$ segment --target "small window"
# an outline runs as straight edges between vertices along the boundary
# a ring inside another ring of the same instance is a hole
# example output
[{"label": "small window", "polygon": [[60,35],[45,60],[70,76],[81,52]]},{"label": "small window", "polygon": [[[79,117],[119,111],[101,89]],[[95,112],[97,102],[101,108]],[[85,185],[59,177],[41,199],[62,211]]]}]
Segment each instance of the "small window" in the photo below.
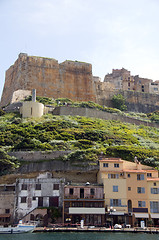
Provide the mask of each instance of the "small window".
[{"label": "small window", "polygon": [[95,190],[96,189],[92,188],[90,190],[90,195],[95,195]]},{"label": "small window", "polygon": [[41,190],[41,184],[36,184],[35,190]]},{"label": "small window", "polygon": [[144,201],[138,201],[138,207],[146,207],[146,202]]},{"label": "small window", "polygon": [[128,191],[131,191],[131,187],[128,187]]},{"label": "small window", "polygon": [[144,180],[144,174],[137,174],[137,180]]},{"label": "small window", "polygon": [[119,174],[108,174],[108,179],[118,179],[119,178]]},{"label": "small window", "polygon": [[152,173],[147,173],[147,177],[152,177]]},{"label": "small window", "polygon": [[113,186],[113,192],[118,192],[118,186]]},{"label": "small window", "polygon": [[108,167],[108,163],[103,163],[103,167]]},{"label": "small window", "polygon": [[127,178],[130,178],[130,174],[126,175],[129,177]]},{"label": "small window", "polygon": [[73,195],[74,191],[73,187],[72,189],[71,187],[69,190],[70,195]]},{"label": "small window", "polygon": [[21,197],[21,203],[26,203],[27,197]]},{"label": "small window", "polygon": [[59,190],[59,184],[54,184],[53,186],[53,190]]},{"label": "small window", "polygon": [[145,193],[145,188],[143,187],[137,187],[137,193]]},{"label": "small window", "polygon": [[36,199],[36,197],[34,197],[31,199],[35,201]]},{"label": "small window", "polygon": [[119,164],[114,164],[115,169],[116,168],[119,168]]},{"label": "small window", "polygon": [[156,186],[156,182],[154,182],[154,186]]},{"label": "small window", "polygon": [[10,213],[10,209],[5,209],[5,213],[7,214]]},{"label": "small window", "polygon": [[151,194],[159,194],[159,188],[151,188]]},{"label": "small window", "polygon": [[158,91],[158,88],[154,88],[154,91]]},{"label": "small window", "polygon": [[21,189],[22,190],[27,190],[27,184],[22,184]]}]

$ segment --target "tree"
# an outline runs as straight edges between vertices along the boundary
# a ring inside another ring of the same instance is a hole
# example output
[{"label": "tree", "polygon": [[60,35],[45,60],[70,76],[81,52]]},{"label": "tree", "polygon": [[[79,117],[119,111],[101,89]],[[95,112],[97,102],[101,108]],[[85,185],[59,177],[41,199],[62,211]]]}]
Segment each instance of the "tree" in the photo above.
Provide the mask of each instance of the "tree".
[{"label": "tree", "polygon": [[114,95],[112,99],[112,101],[113,107],[118,109],[122,111],[126,110],[127,108],[127,106],[125,104],[125,99],[123,95],[121,94],[117,94],[119,95]]}]

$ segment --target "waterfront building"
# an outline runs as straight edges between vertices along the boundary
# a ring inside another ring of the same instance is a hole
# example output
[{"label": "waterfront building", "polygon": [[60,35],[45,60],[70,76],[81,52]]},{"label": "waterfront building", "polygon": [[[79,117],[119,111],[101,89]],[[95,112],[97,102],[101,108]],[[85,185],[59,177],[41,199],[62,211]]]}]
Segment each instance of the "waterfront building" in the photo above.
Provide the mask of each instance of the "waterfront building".
[{"label": "waterfront building", "polygon": [[5,226],[11,225],[13,222],[13,215],[15,204],[15,184],[0,184],[0,225]]},{"label": "waterfront building", "polygon": [[103,183],[104,187],[105,200],[106,210],[106,221],[112,224],[118,223],[129,224],[133,226],[140,226],[142,220],[147,225],[151,221],[157,225],[159,217],[159,184],[158,171],[150,166],[143,165],[135,158],[135,162],[131,162],[123,160],[120,158],[104,158],[99,160],[100,168],[98,175],[98,183]]},{"label": "waterfront building", "polygon": [[63,222],[66,224],[80,224],[81,220],[84,220],[84,225],[103,226],[105,223],[105,210],[104,201],[103,186],[98,184],[91,184],[88,182],[85,184],[70,184],[65,186],[64,189],[64,193],[63,214]]},{"label": "waterfront building", "polygon": [[[15,217],[15,219],[21,219],[25,217],[26,219],[26,215],[30,214],[30,220],[37,220],[36,217],[38,214],[37,210],[33,212],[33,210],[37,209],[53,207],[56,208],[62,208],[63,200],[63,193],[64,183],[65,179],[61,178],[52,178],[52,174],[48,172],[41,174],[36,178],[20,179],[17,180],[16,195]],[[42,215],[41,210],[39,210],[40,212],[39,214]]]}]

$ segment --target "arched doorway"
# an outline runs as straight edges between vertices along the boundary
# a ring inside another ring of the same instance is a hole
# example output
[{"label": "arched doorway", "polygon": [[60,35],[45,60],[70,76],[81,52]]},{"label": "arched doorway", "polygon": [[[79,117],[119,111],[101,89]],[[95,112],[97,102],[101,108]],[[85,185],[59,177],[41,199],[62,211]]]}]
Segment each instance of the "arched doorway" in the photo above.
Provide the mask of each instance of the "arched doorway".
[{"label": "arched doorway", "polygon": [[131,213],[132,211],[132,201],[130,200],[128,200],[128,212]]}]

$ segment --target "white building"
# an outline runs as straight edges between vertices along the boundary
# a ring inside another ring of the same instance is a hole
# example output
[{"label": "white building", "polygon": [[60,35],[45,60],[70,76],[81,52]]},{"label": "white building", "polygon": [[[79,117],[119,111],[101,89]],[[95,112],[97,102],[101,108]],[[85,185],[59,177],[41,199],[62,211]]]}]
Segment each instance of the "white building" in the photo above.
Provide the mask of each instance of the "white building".
[{"label": "white building", "polygon": [[39,207],[62,207],[63,199],[64,178],[52,178],[52,174],[47,172],[48,173],[40,174],[37,178],[27,179],[18,179],[17,181],[16,194],[16,204],[15,215],[16,219],[20,219],[33,210]]}]

